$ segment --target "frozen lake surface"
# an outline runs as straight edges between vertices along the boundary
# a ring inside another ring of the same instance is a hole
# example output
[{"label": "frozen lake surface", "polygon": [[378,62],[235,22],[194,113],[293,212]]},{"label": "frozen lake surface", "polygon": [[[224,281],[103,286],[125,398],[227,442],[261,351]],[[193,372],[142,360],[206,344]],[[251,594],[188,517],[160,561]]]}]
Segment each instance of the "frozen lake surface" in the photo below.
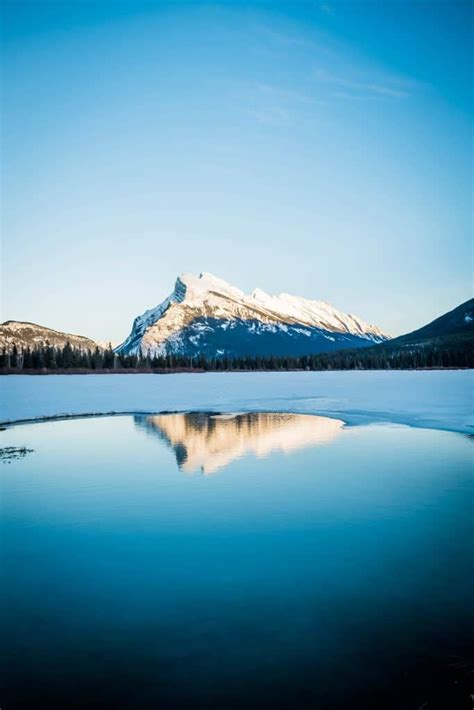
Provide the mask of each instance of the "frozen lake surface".
[{"label": "frozen lake surface", "polygon": [[216,373],[163,375],[137,374],[131,375],[9,376],[0,378],[0,421],[4,422],[62,415],[117,412],[155,413],[161,411],[272,411],[319,414],[343,419],[346,423],[395,422],[414,426],[449,430],[470,433],[474,432],[473,399],[473,371],[388,371],[261,373]]}]

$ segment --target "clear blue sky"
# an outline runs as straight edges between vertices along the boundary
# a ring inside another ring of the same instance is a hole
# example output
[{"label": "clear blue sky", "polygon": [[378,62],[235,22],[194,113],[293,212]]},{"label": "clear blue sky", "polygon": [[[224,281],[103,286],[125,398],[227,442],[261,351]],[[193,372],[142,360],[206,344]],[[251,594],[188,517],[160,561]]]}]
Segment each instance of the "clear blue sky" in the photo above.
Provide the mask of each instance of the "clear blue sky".
[{"label": "clear blue sky", "polygon": [[357,314],[394,334],[409,331],[467,299],[471,295],[472,169],[472,3],[403,1],[377,2],[172,2],[3,0],[3,319],[28,320],[101,339],[124,339],[135,316],[167,296],[181,271],[210,271],[246,290],[284,291],[325,301]]}]

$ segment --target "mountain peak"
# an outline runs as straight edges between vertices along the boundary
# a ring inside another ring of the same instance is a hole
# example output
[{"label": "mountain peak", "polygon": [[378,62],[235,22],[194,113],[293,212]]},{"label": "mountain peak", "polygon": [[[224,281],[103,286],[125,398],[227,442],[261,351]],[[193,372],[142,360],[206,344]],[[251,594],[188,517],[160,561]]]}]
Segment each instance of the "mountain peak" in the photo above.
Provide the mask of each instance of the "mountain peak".
[{"label": "mountain peak", "polygon": [[272,297],[261,289],[257,287],[253,290],[250,297],[256,300],[265,301],[270,298]]},{"label": "mountain peak", "polygon": [[197,276],[191,273],[184,273],[179,276],[176,283],[179,284],[179,290],[185,289],[187,295],[190,296],[192,294],[203,296],[209,293],[215,293],[236,298],[242,298],[244,295],[242,291],[234,287],[224,280],[208,272],[202,272]]},{"label": "mountain peak", "polygon": [[308,354],[347,347],[365,346],[387,339],[383,332],[355,316],[344,313],[321,301],[314,301],[288,294],[270,295],[256,287],[249,295],[208,271],[197,275],[183,272],[177,279],[173,293],[160,304],[135,319],[131,333],[124,343],[117,348],[118,352],[133,353],[137,352],[161,354],[174,353],[218,357],[223,355],[236,356],[242,354],[277,355]]}]

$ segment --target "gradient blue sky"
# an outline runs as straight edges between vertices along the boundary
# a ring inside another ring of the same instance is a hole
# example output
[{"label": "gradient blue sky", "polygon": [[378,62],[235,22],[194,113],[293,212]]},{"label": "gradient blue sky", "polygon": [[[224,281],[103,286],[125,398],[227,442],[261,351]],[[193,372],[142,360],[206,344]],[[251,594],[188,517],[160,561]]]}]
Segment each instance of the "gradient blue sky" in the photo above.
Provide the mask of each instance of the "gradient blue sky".
[{"label": "gradient blue sky", "polygon": [[135,316],[163,299],[172,290],[177,273],[210,271],[246,290],[284,291],[329,302],[373,322],[395,335],[416,328],[471,296],[472,170],[472,3],[403,1],[377,2],[176,2],[108,1],[34,2],[3,0],[3,288],[2,319],[28,320],[101,339],[124,339]]}]

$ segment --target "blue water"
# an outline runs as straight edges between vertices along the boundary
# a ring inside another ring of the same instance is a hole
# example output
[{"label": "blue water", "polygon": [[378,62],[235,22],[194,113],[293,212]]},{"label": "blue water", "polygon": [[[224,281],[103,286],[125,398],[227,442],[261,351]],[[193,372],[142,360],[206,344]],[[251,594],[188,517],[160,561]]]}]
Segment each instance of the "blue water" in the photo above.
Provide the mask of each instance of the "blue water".
[{"label": "blue water", "polygon": [[322,418],[287,419],[258,414],[217,421],[205,414],[173,419],[127,416],[79,419],[18,426],[0,432],[0,446],[25,446],[32,451],[18,460],[0,464],[2,528],[2,709],[43,707],[64,708],[271,708],[370,708],[465,707],[466,669],[474,656],[471,606],[474,594],[472,440],[459,434],[387,425],[346,428]]}]

